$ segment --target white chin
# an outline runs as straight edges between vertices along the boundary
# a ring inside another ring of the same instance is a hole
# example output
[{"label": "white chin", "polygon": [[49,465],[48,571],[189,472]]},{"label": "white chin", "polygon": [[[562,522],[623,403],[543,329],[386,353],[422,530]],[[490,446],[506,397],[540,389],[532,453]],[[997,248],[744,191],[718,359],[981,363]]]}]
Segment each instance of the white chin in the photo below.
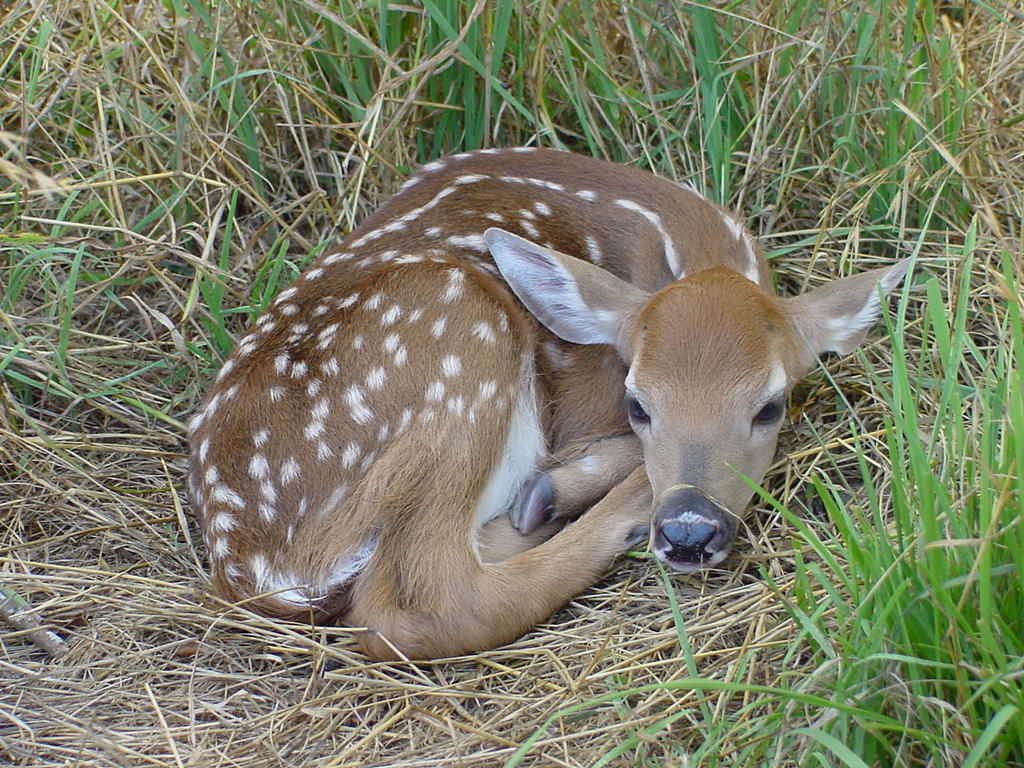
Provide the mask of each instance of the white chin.
[{"label": "white chin", "polygon": [[708,569],[717,565],[726,559],[729,553],[728,550],[717,552],[713,555],[700,563],[686,562],[678,561],[669,557],[667,551],[656,549],[654,553],[656,557],[664,563],[674,572],[682,574],[691,574]]}]

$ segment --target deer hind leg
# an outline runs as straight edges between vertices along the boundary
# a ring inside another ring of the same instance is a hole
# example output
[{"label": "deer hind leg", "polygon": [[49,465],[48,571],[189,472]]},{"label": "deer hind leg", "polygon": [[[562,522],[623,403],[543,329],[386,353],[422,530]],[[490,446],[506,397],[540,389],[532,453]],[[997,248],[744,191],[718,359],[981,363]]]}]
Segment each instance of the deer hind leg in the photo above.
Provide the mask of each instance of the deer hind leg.
[{"label": "deer hind leg", "polygon": [[[356,585],[346,623],[367,628],[360,640],[365,652],[373,658],[436,658],[489,649],[514,640],[545,619],[601,577],[617,555],[648,538],[651,498],[645,471],[639,467],[582,517],[539,545],[496,563],[481,562],[462,539],[467,533],[456,525],[438,525],[444,518],[411,515],[408,527],[388,531],[374,560]],[[430,488],[439,504],[456,504],[465,484],[456,482]]]},{"label": "deer hind leg", "polygon": [[574,444],[548,460],[546,469],[535,474],[525,488],[510,513],[511,525],[523,536],[532,536],[535,531],[547,527],[550,522],[574,519],[603,497],[643,462],[642,449],[638,438],[632,434],[605,437]]}]

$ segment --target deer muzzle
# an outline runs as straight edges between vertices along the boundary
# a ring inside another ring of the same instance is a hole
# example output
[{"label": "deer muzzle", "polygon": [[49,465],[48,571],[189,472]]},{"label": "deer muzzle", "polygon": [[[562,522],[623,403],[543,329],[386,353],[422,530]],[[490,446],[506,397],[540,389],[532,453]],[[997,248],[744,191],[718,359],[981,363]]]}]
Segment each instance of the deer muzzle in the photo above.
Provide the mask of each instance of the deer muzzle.
[{"label": "deer muzzle", "polygon": [[693,485],[681,484],[670,488],[661,495],[656,506],[652,526],[652,549],[656,556],[674,570],[685,573],[690,573],[718,564],[726,558],[730,550],[736,530],[735,516],[724,506]]}]

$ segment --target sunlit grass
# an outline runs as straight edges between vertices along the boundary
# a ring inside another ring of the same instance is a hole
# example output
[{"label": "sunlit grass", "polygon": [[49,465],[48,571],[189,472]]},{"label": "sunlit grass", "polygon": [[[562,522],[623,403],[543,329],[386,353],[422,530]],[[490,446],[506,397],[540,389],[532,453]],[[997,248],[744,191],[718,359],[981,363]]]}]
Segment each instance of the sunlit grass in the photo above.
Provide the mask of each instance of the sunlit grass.
[{"label": "sunlit grass", "polygon": [[[135,680],[142,658],[164,660],[136,627],[167,622],[168,632],[206,638],[222,617],[176,601],[182,580],[202,591],[180,499],[165,490],[180,486],[183,422],[239,334],[309,260],[379,204],[417,164],[460,149],[531,143],[632,163],[694,186],[741,213],[761,238],[785,293],[912,254],[914,275],[862,353],[825,363],[794,395],[786,452],[765,482],[745,547],[719,572],[701,578],[670,576],[647,562],[623,570],[571,610],[507,652],[419,673],[357,666],[316,700],[305,666],[313,654],[351,653],[343,644],[291,647],[296,631],[244,625],[186,672],[146,668],[172,730],[157,723],[149,694],[124,707],[142,722],[125,760],[204,760],[213,738],[228,760],[268,766],[281,755],[338,755],[339,764],[383,765],[459,759],[466,765],[1024,766],[1024,530],[1024,393],[1020,223],[1024,210],[1024,122],[1017,74],[1024,66],[1020,14],[992,4],[760,2],[718,5],[655,2],[474,3],[460,0],[233,3],[187,0],[134,4],[14,2],[0,25],[0,313],[0,509],[7,510],[0,566],[77,641],[79,661],[29,691],[42,697],[31,710],[0,693],[0,710],[19,722],[11,762],[62,765],[71,739],[76,759],[101,764],[123,729],[79,716],[65,733],[66,693],[48,687],[108,663]],[[225,719],[196,736],[195,677],[225,694],[203,709]],[[139,645],[139,655],[110,662],[112,644],[97,626]],[[281,686],[251,702],[238,692],[256,677]],[[122,586],[142,563],[153,574],[144,594]],[[291,746],[260,753],[263,731]],[[253,712],[273,727],[245,727]],[[44,495],[26,507],[26,487]]]}]

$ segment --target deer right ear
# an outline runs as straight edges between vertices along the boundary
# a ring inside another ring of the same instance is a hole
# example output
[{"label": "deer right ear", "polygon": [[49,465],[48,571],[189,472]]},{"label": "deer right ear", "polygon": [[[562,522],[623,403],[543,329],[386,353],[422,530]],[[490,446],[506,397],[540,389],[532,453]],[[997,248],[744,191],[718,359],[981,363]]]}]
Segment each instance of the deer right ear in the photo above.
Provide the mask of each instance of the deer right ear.
[{"label": "deer right ear", "polygon": [[869,329],[877,320],[881,311],[881,297],[890,293],[903,281],[910,267],[910,259],[905,259],[890,266],[835,280],[799,296],[785,300],[792,321],[799,330],[811,354],[815,357],[825,352],[850,353],[862,343]]},{"label": "deer right ear", "polygon": [[530,312],[550,331],[564,340],[577,344],[607,344],[621,347],[624,327],[646,302],[648,295],[625,281],[590,263],[539,245],[499,228],[489,228],[484,234],[484,239],[504,279]]}]

